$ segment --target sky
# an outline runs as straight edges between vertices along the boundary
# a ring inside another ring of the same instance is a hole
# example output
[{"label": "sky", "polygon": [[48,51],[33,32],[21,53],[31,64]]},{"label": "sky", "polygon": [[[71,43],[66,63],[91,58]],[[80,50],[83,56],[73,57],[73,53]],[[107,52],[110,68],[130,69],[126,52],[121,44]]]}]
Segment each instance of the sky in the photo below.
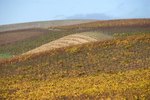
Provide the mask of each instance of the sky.
[{"label": "sky", "polygon": [[0,0],[0,25],[18,23],[28,22],[39,21],[53,20],[70,19],[97,19],[101,20],[118,19],[137,18],[150,18],[150,0]]}]

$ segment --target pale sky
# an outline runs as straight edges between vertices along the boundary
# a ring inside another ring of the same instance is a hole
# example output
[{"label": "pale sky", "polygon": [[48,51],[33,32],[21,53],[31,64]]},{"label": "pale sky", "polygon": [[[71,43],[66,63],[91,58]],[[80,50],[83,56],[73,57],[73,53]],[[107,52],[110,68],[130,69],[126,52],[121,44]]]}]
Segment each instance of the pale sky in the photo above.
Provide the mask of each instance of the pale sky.
[{"label": "pale sky", "polygon": [[52,20],[69,19],[111,19],[130,18],[150,18],[150,0],[0,0],[0,25],[6,24],[19,23],[25,22],[40,21]]}]

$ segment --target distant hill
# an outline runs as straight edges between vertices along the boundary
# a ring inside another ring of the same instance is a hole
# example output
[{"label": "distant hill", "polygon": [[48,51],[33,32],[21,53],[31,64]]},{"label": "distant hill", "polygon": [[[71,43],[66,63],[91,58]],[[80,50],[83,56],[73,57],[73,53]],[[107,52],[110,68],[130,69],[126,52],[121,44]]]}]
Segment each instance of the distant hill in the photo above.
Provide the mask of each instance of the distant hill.
[{"label": "distant hill", "polygon": [[93,20],[55,20],[53,21],[44,21],[34,22],[22,23],[16,24],[4,25],[0,25],[0,32],[8,31],[19,30],[25,29],[38,28],[46,28],[54,26],[58,26],[71,25],[85,23],[95,21]]},{"label": "distant hill", "polygon": [[149,33],[150,27],[150,19],[119,19],[117,20],[102,20],[88,23],[84,23],[79,25],[75,25],[63,26],[58,26],[54,27],[55,30],[55,28],[57,29],[64,30],[85,31],[101,31],[101,32],[113,34],[114,33],[125,33],[129,32],[129,33],[133,32],[131,33],[136,32],[144,32],[148,31]]},{"label": "distant hill", "polygon": [[[150,33],[150,19],[128,19],[124,20],[116,20],[98,21],[91,22],[85,21],[88,23],[83,23],[76,25],[64,25],[60,26],[50,27],[46,29],[36,28],[31,29],[13,30],[15,31],[0,32],[0,52],[3,56],[4,54],[6,55],[10,54],[11,55],[18,55],[27,52],[43,45],[49,43],[65,36],[70,35],[77,33],[81,33],[88,32],[92,33],[95,32],[106,34],[112,36],[116,35],[114,36],[120,35],[118,36],[125,35],[135,34],[144,33]],[[96,35],[96,39],[100,37]],[[94,34],[89,35],[93,37]]]},{"label": "distant hill", "polygon": [[51,30],[47,28],[49,28],[49,27],[69,25],[74,25],[78,24],[91,22],[95,20],[57,20],[55,21],[48,21],[34,22],[24,23],[16,24],[4,25],[0,25],[0,45],[12,44],[13,43],[18,41],[22,41],[30,38],[36,38],[40,36],[45,35],[49,33],[50,33]]}]

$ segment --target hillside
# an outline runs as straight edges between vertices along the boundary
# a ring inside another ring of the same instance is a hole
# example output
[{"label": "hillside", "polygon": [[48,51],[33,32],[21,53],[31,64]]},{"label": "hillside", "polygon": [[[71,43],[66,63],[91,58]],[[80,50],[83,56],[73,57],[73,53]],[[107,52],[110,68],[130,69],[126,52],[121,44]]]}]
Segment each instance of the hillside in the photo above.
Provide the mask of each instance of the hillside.
[{"label": "hillside", "polygon": [[84,23],[79,25],[73,25],[65,26],[61,26],[51,27],[54,29],[66,30],[70,31],[68,30],[77,31],[99,31],[103,33],[111,34],[118,33],[140,33],[145,32],[143,33],[148,32],[149,34],[150,26],[150,19],[124,19],[120,20],[114,20],[98,21],[88,23]]},{"label": "hillside", "polygon": [[10,31],[4,32],[0,32],[0,46],[4,45],[13,44],[17,42],[18,42],[29,39],[34,39],[43,35],[45,35],[49,33],[49,30],[44,29],[40,29],[36,28],[38,29],[28,29],[20,30]]},{"label": "hillside", "polygon": [[[0,48],[0,56],[1,54],[0,58],[3,58],[4,56],[8,58],[13,56],[15,55],[19,55],[21,54],[29,51],[45,44],[53,41],[68,35],[71,35],[77,33],[92,32],[96,32],[111,36],[112,37],[118,37],[127,36],[133,34],[149,33],[150,31],[150,20],[148,19],[129,19],[127,20],[116,20],[102,21],[90,22],[86,24],[84,23],[76,25],[63,26],[59,27],[60,26],[54,27],[49,27],[49,29],[28,29],[12,31],[6,32],[6,34],[1,33],[0,36],[1,44],[2,44]],[[17,40],[14,35],[11,34],[17,34]],[[25,37],[22,37],[22,34],[24,34]],[[25,35],[26,34],[31,34],[29,35]],[[7,37],[8,38],[3,38],[3,37]],[[9,37],[8,35],[9,33]],[[98,38],[100,38],[99,36]],[[8,56],[6,55],[10,55]],[[37,33],[39,34],[36,34]],[[26,38],[27,37],[29,38]]]},{"label": "hillside", "polygon": [[40,28],[44,29],[42,28],[46,29],[45,28],[47,29],[48,27],[57,26],[71,25],[85,23],[95,21],[93,20],[56,20],[54,21],[46,21],[32,22],[24,23],[14,24],[4,25],[0,25],[0,32],[10,31],[19,30],[28,29],[39,28],[42,29]]},{"label": "hillside", "polygon": [[58,20],[56,21],[46,21],[36,22],[24,23],[16,24],[4,25],[0,25],[0,45],[5,45],[10,44],[21,41],[28,39],[32,39],[37,37],[40,36],[44,35],[50,32],[51,29],[47,29],[50,27],[55,26],[68,25],[72,25],[77,24],[86,23],[94,21],[95,20]]},{"label": "hillside", "polygon": [[100,99],[144,99],[148,100],[150,95],[150,68],[150,51],[150,34],[137,34],[110,40],[100,41],[62,48],[57,49],[39,53],[30,55],[20,56],[5,61],[1,61],[0,79],[0,85],[2,86],[0,89],[0,96],[3,100],[4,98],[11,99],[62,99],[93,99],[91,98]]},{"label": "hillside", "polygon": [[121,100],[128,99],[135,100],[139,99],[145,100],[149,100],[150,96],[150,27],[150,19],[130,19],[128,20],[121,20],[99,21],[75,25],[51,27],[47,29],[38,29],[40,28],[17,30],[4,32],[0,33],[0,41],[1,39],[0,51],[0,99],[25,99],[23,100],[32,99],[43,99],[41,100],[50,99],[59,100],[66,99],[68,100],[73,99],[77,100],[94,99],[110,99]]}]

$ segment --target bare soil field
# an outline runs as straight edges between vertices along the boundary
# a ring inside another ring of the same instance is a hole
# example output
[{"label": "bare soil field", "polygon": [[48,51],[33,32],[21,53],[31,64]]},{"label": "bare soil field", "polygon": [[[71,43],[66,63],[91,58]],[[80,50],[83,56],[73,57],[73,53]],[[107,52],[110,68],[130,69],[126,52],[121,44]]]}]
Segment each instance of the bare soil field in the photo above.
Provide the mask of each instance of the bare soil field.
[{"label": "bare soil field", "polygon": [[0,32],[0,45],[4,45],[12,43],[19,41],[20,41],[30,38],[34,38],[48,33],[49,31],[50,30],[42,29],[25,29],[23,30],[10,31],[4,32]]}]

